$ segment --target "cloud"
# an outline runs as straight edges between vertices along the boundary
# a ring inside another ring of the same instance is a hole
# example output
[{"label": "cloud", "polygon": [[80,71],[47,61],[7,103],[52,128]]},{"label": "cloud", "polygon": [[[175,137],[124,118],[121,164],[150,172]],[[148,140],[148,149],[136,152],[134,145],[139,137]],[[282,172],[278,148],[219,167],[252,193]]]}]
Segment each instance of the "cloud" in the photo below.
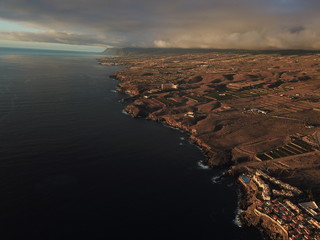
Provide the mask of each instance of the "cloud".
[{"label": "cloud", "polygon": [[144,0],[56,0],[12,0],[0,2],[0,16],[4,19],[17,22],[41,29],[41,33],[14,33],[4,32],[0,33],[0,38],[9,39],[35,41],[56,42],[76,44],[126,46],[159,47],[246,48],[250,49],[261,48],[295,48],[320,49],[320,19],[318,12],[320,1],[316,0],[223,0],[164,0],[160,1]]},{"label": "cloud", "polygon": [[52,30],[50,31],[40,33],[36,32],[0,32],[0,39],[4,40],[19,41],[41,42],[52,43],[72,44],[77,45],[85,45],[106,46],[106,41],[105,39],[95,35],[82,34],[78,34],[63,32],[57,32]]},{"label": "cloud", "polygon": [[162,48],[171,47],[173,47],[169,45],[173,45],[168,42],[163,40],[155,40],[154,42],[154,46],[157,47]]}]

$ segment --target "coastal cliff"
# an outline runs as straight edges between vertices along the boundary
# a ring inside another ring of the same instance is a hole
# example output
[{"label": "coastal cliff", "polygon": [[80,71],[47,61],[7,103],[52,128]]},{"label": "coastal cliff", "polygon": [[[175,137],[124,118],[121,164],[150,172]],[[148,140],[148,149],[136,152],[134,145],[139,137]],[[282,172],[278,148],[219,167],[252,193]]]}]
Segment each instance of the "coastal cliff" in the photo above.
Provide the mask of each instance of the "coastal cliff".
[{"label": "coastal cliff", "polygon": [[125,111],[134,117],[141,117],[164,123],[169,126],[180,129],[189,134],[190,141],[194,143],[200,147],[206,157],[206,164],[211,167],[222,166],[227,165],[229,162],[231,157],[230,152],[226,150],[224,151],[216,149],[213,149],[204,141],[201,138],[197,137],[195,129],[188,125],[184,124],[179,121],[177,121],[169,115],[164,115],[156,113],[158,109],[156,108],[150,108],[142,102],[137,100],[130,104],[125,107]]},{"label": "coastal cliff", "polygon": [[317,182],[320,178],[320,171],[317,171],[318,163],[319,148],[314,137],[320,129],[320,94],[317,85],[320,78],[314,62],[319,54],[300,51],[279,51],[276,55],[273,50],[267,53],[253,52],[225,52],[221,51],[199,54],[142,54],[123,57],[110,57],[99,60],[100,64],[112,66],[117,65],[126,67],[111,76],[119,81],[118,91],[129,94],[130,102],[126,108],[127,112],[136,117],[143,117],[168,124],[186,131],[190,136],[190,140],[199,145],[208,157],[207,162],[209,166],[231,166],[233,172],[242,172],[251,169],[267,169],[277,176],[286,178],[290,181],[296,183],[320,193]]},{"label": "coastal cliff", "polygon": [[[320,179],[319,163],[320,153],[315,139],[319,136],[318,129],[320,125],[320,93],[316,83],[320,78],[318,72],[312,67],[315,56],[292,56],[288,59],[279,55],[254,55],[242,53],[239,59],[239,53],[217,54],[155,55],[128,56],[123,58],[109,58],[99,61],[104,65],[120,65],[127,68],[114,73],[113,77],[119,80],[118,91],[130,95],[125,111],[134,117],[141,117],[160,122],[182,130],[189,134],[190,141],[198,145],[207,157],[206,164],[211,167],[223,166],[228,168],[227,175],[237,177],[242,174],[261,170],[317,195],[320,191],[318,183]],[[249,185],[243,188],[240,207],[243,211],[240,217],[242,224],[259,228],[272,240],[288,240],[288,233],[274,219],[257,209],[257,196],[258,188]],[[304,70],[296,71],[296,62],[305,66]],[[295,71],[295,75],[291,75],[291,69]],[[280,65],[286,66],[283,70]]]}]

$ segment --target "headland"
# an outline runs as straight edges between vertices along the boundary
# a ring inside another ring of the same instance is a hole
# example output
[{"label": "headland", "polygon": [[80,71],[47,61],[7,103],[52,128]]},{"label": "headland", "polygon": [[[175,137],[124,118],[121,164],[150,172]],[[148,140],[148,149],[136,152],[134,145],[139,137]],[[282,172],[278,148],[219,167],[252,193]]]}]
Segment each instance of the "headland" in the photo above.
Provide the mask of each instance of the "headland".
[{"label": "headland", "polygon": [[[207,156],[207,163],[210,167],[223,166],[228,168],[227,174],[238,178],[243,192],[240,206],[243,211],[240,218],[244,224],[256,226],[263,230],[270,239],[320,239],[320,210],[315,206],[320,197],[320,53],[292,52],[287,53],[225,52],[179,54],[143,54],[99,59],[101,65],[118,65],[126,67],[112,76],[120,81],[118,91],[128,94],[126,111],[135,117],[143,117],[168,124],[186,131],[190,136],[190,140],[199,145]],[[294,223],[296,216],[299,221]]]}]

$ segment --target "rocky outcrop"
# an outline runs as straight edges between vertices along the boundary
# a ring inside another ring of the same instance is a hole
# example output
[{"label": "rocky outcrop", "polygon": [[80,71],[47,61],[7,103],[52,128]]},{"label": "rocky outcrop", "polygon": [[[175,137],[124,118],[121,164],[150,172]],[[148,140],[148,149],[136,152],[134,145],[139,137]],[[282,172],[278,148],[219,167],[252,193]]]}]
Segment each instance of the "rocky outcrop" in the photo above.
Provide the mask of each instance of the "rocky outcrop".
[{"label": "rocky outcrop", "polygon": [[148,115],[148,113],[145,107],[141,105],[139,105],[131,104],[127,106],[124,110],[132,116],[135,117],[147,117]]}]

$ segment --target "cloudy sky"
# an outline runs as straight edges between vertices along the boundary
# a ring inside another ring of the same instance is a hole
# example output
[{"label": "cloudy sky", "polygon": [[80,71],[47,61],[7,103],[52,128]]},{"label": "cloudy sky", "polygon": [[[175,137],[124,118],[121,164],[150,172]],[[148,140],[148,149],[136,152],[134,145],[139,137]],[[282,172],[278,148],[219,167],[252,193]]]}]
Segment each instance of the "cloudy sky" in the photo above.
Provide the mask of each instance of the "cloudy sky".
[{"label": "cloudy sky", "polygon": [[320,0],[314,0],[0,0],[0,46],[34,46],[78,47],[83,44],[85,49],[102,49],[108,46],[119,47],[180,47],[264,49],[284,48],[320,49]]}]

